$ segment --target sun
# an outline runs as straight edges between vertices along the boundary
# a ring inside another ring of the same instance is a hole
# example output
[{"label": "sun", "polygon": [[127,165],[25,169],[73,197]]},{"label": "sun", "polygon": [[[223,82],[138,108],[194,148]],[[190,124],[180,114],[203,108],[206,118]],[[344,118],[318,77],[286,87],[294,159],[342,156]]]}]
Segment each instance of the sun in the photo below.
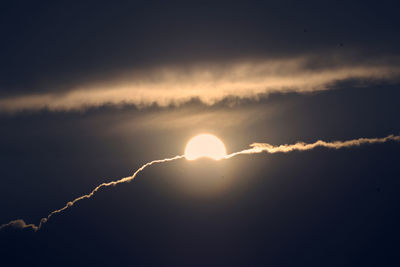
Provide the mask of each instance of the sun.
[{"label": "sun", "polygon": [[224,144],[219,138],[214,135],[210,134],[200,134],[190,139],[186,146],[185,151],[185,158],[188,160],[194,160],[199,158],[204,157],[210,158],[216,160],[220,160],[226,156],[226,149]]}]

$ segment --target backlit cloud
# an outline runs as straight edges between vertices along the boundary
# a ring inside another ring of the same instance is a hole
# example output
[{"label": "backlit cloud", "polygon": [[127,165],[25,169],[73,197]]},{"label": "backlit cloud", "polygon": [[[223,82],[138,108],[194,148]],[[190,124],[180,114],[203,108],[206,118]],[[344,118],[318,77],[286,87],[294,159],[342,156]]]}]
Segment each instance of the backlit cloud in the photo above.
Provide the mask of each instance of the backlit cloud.
[{"label": "backlit cloud", "polygon": [[287,144],[275,146],[267,143],[256,143],[250,144],[251,148],[247,149],[227,155],[225,158],[230,158],[242,154],[253,154],[265,152],[270,154],[277,153],[286,153],[294,151],[300,151],[311,150],[317,147],[324,147],[334,149],[338,149],[357,146],[360,146],[364,144],[369,144],[384,143],[390,141],[400,141],[400,136],[393,135],[389,135],[382,138],[361,138],[344,141],[338,141],[328,142],[321,140],[311,143],[298,142],[292,145]]},{"label": "backlit cloud", "polygon": [[0,112],[14,112],[24,110],[36,110],[45,109],[57,111],[79,110],[106,105],[117,105],[131,104],[143,107],[155,104],[162,106],[173,104],[178,105],[195,97],[208,104],[212,104],[226,97],[231,96],[243,98],[257,98],[259,94],[267,94],[273,92],[309,92],[329,89],[329,86],[336,82],[351,79],[356,79],[361,81],[382,80],[396,80],[400,72],[400,68],[394,63],[383,64],[378,62],[358,65],[336,62],[329,66],[314,68],[315,58],[299,57],[301,58],[274,60],[255,60],[239,61],[228,63],[199,64],[191,66],[172,66],[154,68],[150,70],[126,72],[115,78],[99,82],[89,82],[61,92],[57,90],[6,96],[0,99]]}]

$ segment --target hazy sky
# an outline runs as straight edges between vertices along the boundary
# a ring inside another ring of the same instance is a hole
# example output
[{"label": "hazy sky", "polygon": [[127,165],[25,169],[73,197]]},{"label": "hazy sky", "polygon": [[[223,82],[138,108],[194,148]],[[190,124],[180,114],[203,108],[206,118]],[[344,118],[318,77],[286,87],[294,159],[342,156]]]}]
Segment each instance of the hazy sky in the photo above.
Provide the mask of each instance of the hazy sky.
[{"label": "hazy sky", "polygon": [[[15,1],[0,6],[0,157],[0,225],[19,219],[36,225],[51,212],[61,208],[69,201],[88,193],[100,184],[128,176],[148,161],[181,155],[188,140],[195,135],[205,132],[217,135],[225,144],[228,153],[239,151],[254,143],[278,145],[318,141],[342,141],[360,138],[379,138],[400,133],[400,48],[398,5],[395,1],[332,2],[246,1],[121,1],[117,3],[104,1],[56,2]],[[132,182],[102,190],[89,200],[83,200],[61,214],[54,215],[38,232],[19,224],[0,230],[0,265],[9,266],[167,266],[215,265],[243,266],[398,266],[398,241],[400,237],[398,208],[400,184],[399,142],[388,142],[333,150],[321,147],[312,150],[278,154],[242,155],[223,161],[181,159],[147,168]]]}]

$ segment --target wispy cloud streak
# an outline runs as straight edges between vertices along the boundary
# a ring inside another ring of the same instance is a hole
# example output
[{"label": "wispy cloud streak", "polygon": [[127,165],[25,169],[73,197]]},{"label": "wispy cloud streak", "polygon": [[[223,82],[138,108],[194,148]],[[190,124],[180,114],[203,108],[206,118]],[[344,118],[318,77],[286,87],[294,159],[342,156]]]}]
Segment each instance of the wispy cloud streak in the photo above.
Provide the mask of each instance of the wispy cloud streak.
[{"label": "wispy cloud streak", "polygon": [[287,144],[275,146],[267,143],[254,143],[250,145],[251,148],[229,154],[230,155],[225,156],[225,159],[228,159],[238,155],[245,154],[253,154],[266,152],[267,153],[286,153],[291,152],[296,150],[299,151],[311,150],[317,147],[324,147],[333,149],[337,149],[356,146],[360,146],[364,144],[368,144],[383,143],[390,141],[400,141],[400,135],[389,135],[382,138],[361,138],[344,141],[338,141],[328,142],[321,140],[311,143],[298,142],[292,145]]}]

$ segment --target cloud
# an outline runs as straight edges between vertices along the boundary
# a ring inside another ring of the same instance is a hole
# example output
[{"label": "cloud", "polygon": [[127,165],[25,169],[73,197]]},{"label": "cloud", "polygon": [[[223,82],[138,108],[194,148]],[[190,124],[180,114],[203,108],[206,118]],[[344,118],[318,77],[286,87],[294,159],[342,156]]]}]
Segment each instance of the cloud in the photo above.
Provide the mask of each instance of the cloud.
[{"label": "cloud", "polygon": [[31,224],[27,225],[22,219],[15,220],[8,223],[0,226],[0,230],[10,227],[20,229],[31,228],[35,231],[39,230],[53,215],[60,213],[71,207],[76,203],[84,199],[88,199],[92,197],[96,192],[105,187],[114,186],[118,184],[132,181],[137,175],[137,174],[143,170],[147,167],[154,164],[159,163],[167,162],[183,158],[183,155],[179,155],[171,158],[167,158],[159,160],[154,160],[143,165],[138,169],[130,176],[122,178],[116,181],[112,181],[107,183],[103,183],[98,186],[89,193],[90,194],[83,195],[73,200],[66,203],[64,207],[53,211],[46,217],[42,218],[38,226]]},{"label": "cloud", "polygon": [[20,219],[18,219],[16,220],[10,221],[9,223],[1,225],[0,228],[0,232],[1,230],[12,229],[30,229],[34,231],[36,231],[39,229],[36,225],[32,224],[26,224],[24,220]]},{"label": "cloud", "polygon": [[257,99],[260,94],[268,94],[274,92],[309,92],[329,89],[335,82],[352,79],[368,82],[372,80],[397,80],[400,73],[400,68],[394,59],[392,63],[372,62],[356,65],[347,63],[341,60],[326,60],[331,63],[316,67],[318,60],[314,56],[288,59],[254,60],[245,60],[226,63],[206,63],[187,66],[166,66],[146,70],[126,72],[116,77],[100,82],[88,82],[61,92],[56,90],[7,96],[0,98],[0,112],[16,112],[26,110],[36,110],[47,109],[53,111],[83,110],[92,107],[107,105],[122,105],[131,104],[144,107],[156,104],[160,106],[167,106],[173,104],[179,105],[196,97],[206,104],[212,104],[229,96]]},{"label": "cloud", "polygon": [[[228,159],[238,155],[247,154],[254,154],[266,152],[269,153],[286,153],[297,150],[300,151],[311,150],[317,147],[325,147],[334,149],[338,149],[348,147],[359,146],[365,144],[369,144],[384,143],[390,141],[400,141],[400,135],[389,135],[382,138],[362,138],[343,141],[338,141],[328,142],[320,140],[313,143],[298,142],[289,146],[287,144],[276,146],[266,143],[256,143],[250,144],[252,148],[229,154],[223,158]],[[184,158],[184,155],[179,155],[174,157],[151,161],[143,165],[130,176],[122,178],[118,180],[100,184],[89,193],[81,196],[73,200],[66,203],[64,207],[53,211],[46,217],[42,218],[38,226],[31,224],[27,224],[22,219],[14,220],[0,226],[0,230],[8,228],[24,229],[29,228],[35,231],[39,230],[53,215],[60,213],[75,205],[78,202],[84,199],[88,199],[101,189],[105,187],[114,186],[118,184],[130,182],[136,177],[138,173],[142,171],[147,167],[154,164],[168,162]]]},{"label": "cloud", "polygon": [[384,143],[390,141],[400,141],[400,135],[389,135],[382,138],[362,138],[344,141],[338,141],[328,142],[321,140],[311,143],[298,142],[294,144],[290,145],[285,144],[283,145],[276,146],[266,143],[254,143],[250,145],[252,148],[233,153],[226,156],[225,158],[231,158],[238,155],[245,154],[253,154],[260,153],[264,152],[273,154],[274,153],[286,153],[294,151],[300,151],[311,150],[317,147],[324,147],[333,149],[337,149],[349,147],[358,146],[365,144],[369,144]]}]

